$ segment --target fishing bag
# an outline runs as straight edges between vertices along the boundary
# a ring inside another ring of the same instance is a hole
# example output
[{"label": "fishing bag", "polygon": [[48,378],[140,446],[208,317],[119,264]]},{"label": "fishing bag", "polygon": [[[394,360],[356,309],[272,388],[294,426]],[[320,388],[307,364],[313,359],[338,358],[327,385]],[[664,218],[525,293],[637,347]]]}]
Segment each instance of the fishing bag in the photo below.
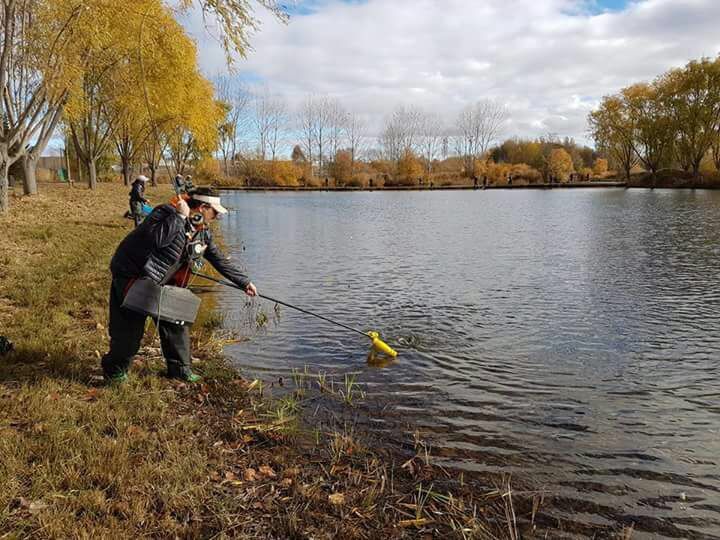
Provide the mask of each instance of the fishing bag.
[{"label": "fishing bag", "polygon": [[200,298],[187,289],[169,285],[159,285],[150,279],[142,278],[135,281],[126,293],[122,307],[151,317],[156,320],[160,320],[182,325],[187,324],[192,324],[196,319],[200,304]]}]

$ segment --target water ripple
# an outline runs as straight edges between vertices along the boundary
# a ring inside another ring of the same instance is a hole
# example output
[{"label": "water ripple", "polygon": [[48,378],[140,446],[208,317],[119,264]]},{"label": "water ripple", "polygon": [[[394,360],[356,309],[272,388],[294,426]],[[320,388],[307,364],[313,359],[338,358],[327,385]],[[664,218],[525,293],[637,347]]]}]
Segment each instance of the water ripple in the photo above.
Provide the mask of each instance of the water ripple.
[{"label": "water ripple", "polygon": [[720,261],[720,193],[703,191],[580,190],[558,191],[310,194],[231,194],[229,204],[238,209],[222,225],[227,244],[241,246],[232,255],[244,261],[260,290],[368,331],[374,329],[401,352],[397,362],[382,370],[366,366],[367,340],[283,308],[278,322],[259,332],[248,321],[244,298],[231,292],[220,299],[229,326],[250,334],[251,340],[228,348],[244,371],[268,378],[291,375],[293,368],[332,373],[357,372],[372,401],[387,404],[385,415],[371,417],[369,424],[393,439],[409,421],[430,437],[436,459],[448,466],[477,471],[511,471],[533,480],[556,494],[552,514],[585,526],[634,524],[639,537],[720,538],[719,424],[720,404],[720,290],[715,283]]}]

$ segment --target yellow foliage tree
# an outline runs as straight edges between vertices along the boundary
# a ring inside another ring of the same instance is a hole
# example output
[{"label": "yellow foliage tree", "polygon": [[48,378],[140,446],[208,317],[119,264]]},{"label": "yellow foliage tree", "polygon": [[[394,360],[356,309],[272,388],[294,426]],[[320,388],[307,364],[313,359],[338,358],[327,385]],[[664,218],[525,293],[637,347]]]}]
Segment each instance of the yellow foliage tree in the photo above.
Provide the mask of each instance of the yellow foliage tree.
[{"label": "yellow foliage tree", "polygon": [[684,170],[691,170],[695,176],[699,174],[702,161],[717,139],[720,128],[720,57],[714,60],[706,58],[689,62],[684,68],[672,70],[656,81],[655,85],[661,89],[660,97],[666,102],[669,114],[673,121],[674,140],[673,144],[676,157]]},{"label": "yellow foliage tree", "polygon": [[593,166],[592,173],[596,176],[601,176],[605,175],[608,171],[608,160],[603,158],[597,158]]},{"label": "yellow foliage tree", "polygon": [[595,111],[591,112],[588,118],[590,129],[598,149],[611,158],[614,167],[622,170],[626,179],[630,180],[630,175],[638,160],[634,142],[637,119],[631,115],[629,108],[620,96],[605,96],[602,101],[600,107]]},{"label": "yellow foliage tree", "polygon": [[342,150],[337,152],[331,168],[331,173],[335,180],[337,186],[343,186],[349,183],[352,179],[353,159],[350,151],[344,151]]},{"label": "yellow foliage tree", "polygon": [[548,161],[548,171],[553,177],[563,182],[568,180],[570,174],[574,171],[572,158],[569,153],[562,148],[555,148],[550,154]]},{"label": "yellow foliage tree", "polygon": [[413,185],[424,175],[424,169],[419,159],[410,151],[405,151],[398,162],[397,171],[398,182],[403,185]]}]

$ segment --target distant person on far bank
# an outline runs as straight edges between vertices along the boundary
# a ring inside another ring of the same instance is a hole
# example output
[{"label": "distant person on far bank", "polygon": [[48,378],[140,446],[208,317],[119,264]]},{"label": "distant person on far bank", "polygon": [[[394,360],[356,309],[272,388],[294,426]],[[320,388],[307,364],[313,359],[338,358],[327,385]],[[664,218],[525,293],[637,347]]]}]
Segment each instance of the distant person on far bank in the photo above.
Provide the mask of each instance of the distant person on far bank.
[{"label": "distant person on far bank", "polygon": [[176,194],[177,195],[179,195],[185,191],[185,185],[184,180],[182,175],[178,174],[176,174],[173,180],[173,187]]},{"label": "distant person on far bank", "polygon": [[143,175],[139,175],[133,183],[129,194],[130,198],[129,203],[130,207],[130,211],[136,227],[141,223],[144,217],[143,208],[143,204],[148,202],[144,195],[145,193],[145,188],[148,178]]}]

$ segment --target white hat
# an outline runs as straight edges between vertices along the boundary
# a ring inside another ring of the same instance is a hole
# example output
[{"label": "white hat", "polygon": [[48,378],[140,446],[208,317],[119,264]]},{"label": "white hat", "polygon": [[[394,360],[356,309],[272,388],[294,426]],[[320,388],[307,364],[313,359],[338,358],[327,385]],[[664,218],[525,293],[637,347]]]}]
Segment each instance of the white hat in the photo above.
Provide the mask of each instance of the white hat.
[{"label": "white hat", "polygon": [[207,195],[193,194],[192,199],[199,201],[204,202],[208,204],[219,214],[227,214],[228,210],[220,204],[220,197]]},{"label": "white hat", "polygon": [[143,175],[139,175],[136,179],[142,181],[142,182],[146,182],[150,180],[145,176]]}]

